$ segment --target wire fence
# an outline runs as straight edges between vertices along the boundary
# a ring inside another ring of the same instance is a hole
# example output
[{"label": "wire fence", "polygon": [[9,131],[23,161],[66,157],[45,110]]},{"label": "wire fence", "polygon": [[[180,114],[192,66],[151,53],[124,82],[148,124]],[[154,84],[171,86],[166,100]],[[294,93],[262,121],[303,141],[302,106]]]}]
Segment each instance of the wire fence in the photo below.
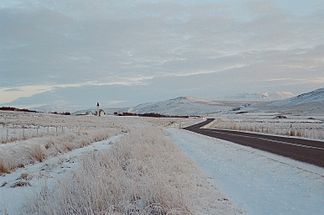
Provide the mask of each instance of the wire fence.
[{"label": "wire fence", "polygon": [[2,124],[2,126],[0,126],[0,143],[7,143],[16,141],[21,140],[25,140],[30,138],[46,136],[51,135],[58,135],[72,130],[69,128],[61,126],[26,126],[10,125]]}]

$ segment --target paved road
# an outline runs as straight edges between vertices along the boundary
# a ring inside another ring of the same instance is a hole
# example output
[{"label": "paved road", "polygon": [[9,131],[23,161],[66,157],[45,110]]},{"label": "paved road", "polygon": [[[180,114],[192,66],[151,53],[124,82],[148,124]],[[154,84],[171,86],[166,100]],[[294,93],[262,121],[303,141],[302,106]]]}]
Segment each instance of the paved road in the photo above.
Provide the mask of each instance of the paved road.
[{"label": "paved road", "polygon": [[214,120],[210,118],[204,122],[185,128],[187,130],[201,134],[225,140],[239,144],[255,148],[287,157],[304,162],[312,164],[317,166],[324,167],[324,142],[294,138],[274,136],[236,131],[225,130],[219,129],[205,129],[200,127],[208,124]]}]

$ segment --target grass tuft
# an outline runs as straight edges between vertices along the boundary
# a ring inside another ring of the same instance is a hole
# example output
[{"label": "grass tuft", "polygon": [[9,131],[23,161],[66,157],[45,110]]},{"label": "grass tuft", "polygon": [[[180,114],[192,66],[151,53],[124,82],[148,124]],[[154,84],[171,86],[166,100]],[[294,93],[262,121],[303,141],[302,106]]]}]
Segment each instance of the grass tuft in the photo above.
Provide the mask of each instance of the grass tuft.
[{"label": "grass tuft", "polygon": [[5,173],[9,173],[10,169],[9,169],[8,165],[5,165],[7,164],[3,161],[5,160],[0,159],[0,175]]}]

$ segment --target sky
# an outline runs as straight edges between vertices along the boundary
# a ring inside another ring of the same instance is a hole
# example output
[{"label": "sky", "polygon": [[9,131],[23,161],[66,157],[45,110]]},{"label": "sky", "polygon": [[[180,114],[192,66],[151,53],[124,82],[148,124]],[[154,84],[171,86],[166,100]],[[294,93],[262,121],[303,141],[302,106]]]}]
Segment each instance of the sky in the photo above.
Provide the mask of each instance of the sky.
[{"label": "sky", "polygon": [[167,99],[179,96],[190,96],[219,99],[232,99],[246,93],[281,93],[293,95],[324,87],[324,1],[318,0],[145,0],[0,0],[0,105],[35,106],[51,105],[66,106],[77,108],[88,107],[99,101],[106,106],[113,107],[131,106],[140,103]]}]

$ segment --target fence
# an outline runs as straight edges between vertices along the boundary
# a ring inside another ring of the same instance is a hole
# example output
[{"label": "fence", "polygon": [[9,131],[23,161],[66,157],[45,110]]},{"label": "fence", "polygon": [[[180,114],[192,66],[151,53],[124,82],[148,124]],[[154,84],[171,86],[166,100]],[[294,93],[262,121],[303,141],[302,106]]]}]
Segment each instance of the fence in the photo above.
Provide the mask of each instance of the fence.
[{"label": "fence", "polygon": [[67,132],[68,128],[61,126],[23,126],[7,125],[3,124],[0,128],[0,143],[6,143],[15,141],[20,140],[24,140],[35,137],[40,137],[50,135],[58,135]]}]

